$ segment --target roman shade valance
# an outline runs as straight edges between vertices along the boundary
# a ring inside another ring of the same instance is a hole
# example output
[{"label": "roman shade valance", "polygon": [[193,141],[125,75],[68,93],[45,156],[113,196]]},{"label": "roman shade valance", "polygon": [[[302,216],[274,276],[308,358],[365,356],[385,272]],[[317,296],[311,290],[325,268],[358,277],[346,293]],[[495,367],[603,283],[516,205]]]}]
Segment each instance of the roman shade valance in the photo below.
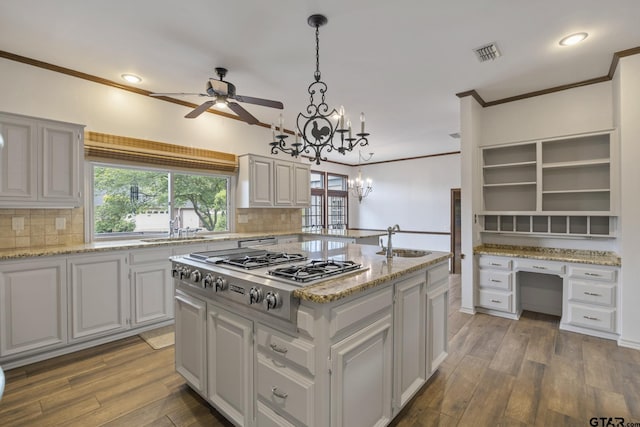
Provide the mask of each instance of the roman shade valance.
[{"label": "roman shade valance", "polygon": [[123,163],[144,164],[213,172],[221,172],[232,173],[236,172],[238,167],[237,156],[233,154],[160,142],[93,132],[85,131],[84,151],[86,160],[112,162],[116,160]]}]

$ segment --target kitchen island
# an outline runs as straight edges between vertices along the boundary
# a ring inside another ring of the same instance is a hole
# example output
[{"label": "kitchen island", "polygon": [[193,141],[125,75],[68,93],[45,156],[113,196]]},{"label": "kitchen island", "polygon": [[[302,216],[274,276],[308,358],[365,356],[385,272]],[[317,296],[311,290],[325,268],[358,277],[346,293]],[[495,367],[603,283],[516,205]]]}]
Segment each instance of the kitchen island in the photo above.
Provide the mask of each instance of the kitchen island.
[{"label": "kitchen island", "polygon": [[217,293],[176,279],[176,367],[192,388],[235,424],[245,426],[362,426],[387,425],[425,383],[447,356],[448,260],[451,254],[443,252],[428,252],[420,257],[387,259],[376,246],[315,240],[306,242],[269,246],[269,251],[305,253],[309,259],[352,261],[360,264],[361,268],[338,277],[303,285],[292,291],[297,307],[293,321],[295,328],[283,328],[217,297]]}]

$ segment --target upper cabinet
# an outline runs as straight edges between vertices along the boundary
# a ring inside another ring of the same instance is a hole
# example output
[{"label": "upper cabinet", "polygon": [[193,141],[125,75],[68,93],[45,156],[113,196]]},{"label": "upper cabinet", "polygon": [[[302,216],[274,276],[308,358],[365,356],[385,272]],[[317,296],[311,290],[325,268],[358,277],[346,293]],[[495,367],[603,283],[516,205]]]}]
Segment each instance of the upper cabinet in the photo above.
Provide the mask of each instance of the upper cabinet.
[{"label": "upper cabinet", "polygon": [[2,138],[0,145],[0,201],[4,207],[24,208],[69,207],[76,207],[81,205],[83,150],[83,126],[5,113],[0,113],[0,134]]},{"label": "upper cabinet", "polygon": [[619,183],[617,179],[618,163],[616,153],[615,134],[610,132],[524,143],[512,144],[482,149],[482,179],[483,213],[555,214],[560,215],[616,215],[617,211]]},{"label": "upper cabinet", "polygon": [[239,174],[237,188],[237,208],[268,207],[308,207],[310,202],[310,166],[299,163],[246,154],[239,157]]}]

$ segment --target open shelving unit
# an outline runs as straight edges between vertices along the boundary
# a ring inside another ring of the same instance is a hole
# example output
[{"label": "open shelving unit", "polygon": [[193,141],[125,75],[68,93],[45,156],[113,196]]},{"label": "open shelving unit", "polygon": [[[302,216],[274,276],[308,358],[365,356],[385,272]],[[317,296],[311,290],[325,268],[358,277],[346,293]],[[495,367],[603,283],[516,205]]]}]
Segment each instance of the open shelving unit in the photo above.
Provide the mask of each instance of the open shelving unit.
[{"label": "open shelving unit", "polygon": [[483,232],[526,233],[585,236],[611,236],[613,232],[611,217],[616,215],[616,183],[612,176],[615,161],[612,132],[601,133],[482,148],[482,200]]}]

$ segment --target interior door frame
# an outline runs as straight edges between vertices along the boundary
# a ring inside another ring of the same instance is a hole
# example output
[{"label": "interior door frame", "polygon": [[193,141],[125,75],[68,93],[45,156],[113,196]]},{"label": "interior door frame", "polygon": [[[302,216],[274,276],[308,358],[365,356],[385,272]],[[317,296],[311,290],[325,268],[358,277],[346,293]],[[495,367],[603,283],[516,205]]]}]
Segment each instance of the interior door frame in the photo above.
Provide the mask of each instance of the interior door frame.
[{"label": "interior door frame", "polygon": [[455,264],[455,259],[456,255],[455,248],[456,228],[455,213],[455,199],[461,199],[461,188],[451,188],[450,193],[450,250],[453,255],[451,263],[451,274],[460,274],[460,271],[456,271]]}]

